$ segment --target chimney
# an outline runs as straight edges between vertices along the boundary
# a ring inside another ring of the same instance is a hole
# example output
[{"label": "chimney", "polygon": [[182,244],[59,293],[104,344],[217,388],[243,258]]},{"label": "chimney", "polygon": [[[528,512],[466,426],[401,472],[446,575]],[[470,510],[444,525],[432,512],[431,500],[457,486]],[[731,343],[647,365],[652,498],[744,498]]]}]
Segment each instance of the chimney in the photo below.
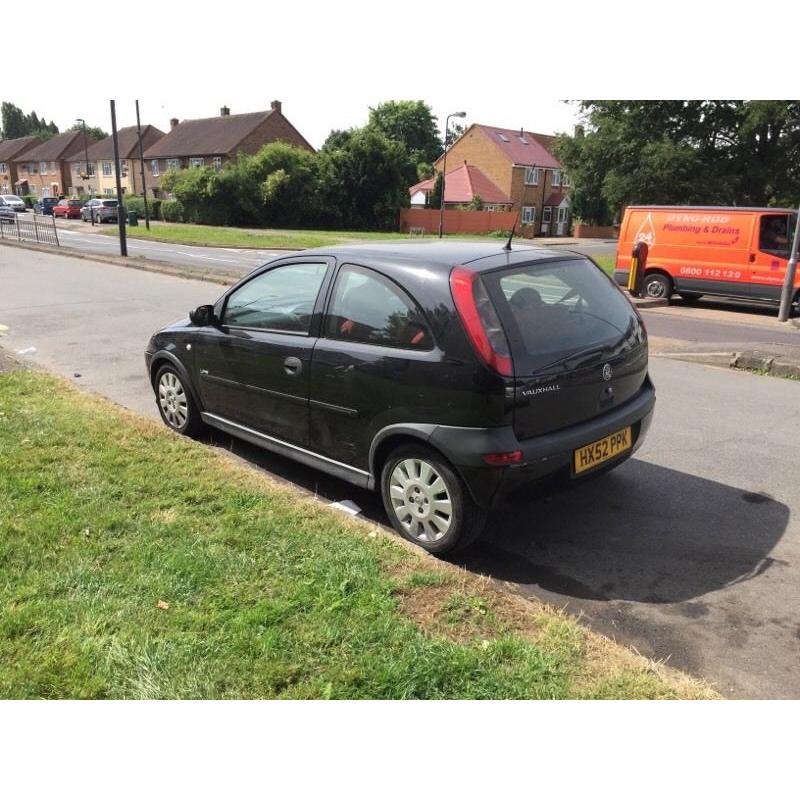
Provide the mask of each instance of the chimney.
[{"label": "chimney", "polygon": [[283,112],[282,111],[282,105],[281,101],[277,100],[273,100],[270,104],[272,110],[276,111],[279,113]]},{"label": "chimney", "polygon": [[179,124],[179,120],[176,118],[171,118],[170,121],[170,128],[173,129]]},{"label": "chimney", "polygon": [[220,116],[224,117],[229,116],[230,116],[230,111],[229,107],[225,106],[224,106],[220,108]]}]

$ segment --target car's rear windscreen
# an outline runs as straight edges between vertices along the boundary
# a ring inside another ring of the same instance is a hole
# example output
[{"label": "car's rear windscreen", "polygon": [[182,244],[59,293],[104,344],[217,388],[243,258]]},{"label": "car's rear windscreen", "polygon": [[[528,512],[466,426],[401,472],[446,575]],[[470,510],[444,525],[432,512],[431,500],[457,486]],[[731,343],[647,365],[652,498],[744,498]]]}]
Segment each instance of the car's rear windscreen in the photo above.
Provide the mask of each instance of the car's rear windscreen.
[{"label": "car's rear windscreen", "polygon": [[101,202],[103,206],[109,208],[116,208],[118,205],[118,201],[114,200],[105,200]]},{"label": "car's rear windscreen", "polygon": [[496,308],[510,343],[515,375],[530,375],[582,353],[617,345],[622,339],[636,335],[639,330],[637,318],[630,303],[599,268],[585,259],[523,265],[482,274],[482,279]]}]

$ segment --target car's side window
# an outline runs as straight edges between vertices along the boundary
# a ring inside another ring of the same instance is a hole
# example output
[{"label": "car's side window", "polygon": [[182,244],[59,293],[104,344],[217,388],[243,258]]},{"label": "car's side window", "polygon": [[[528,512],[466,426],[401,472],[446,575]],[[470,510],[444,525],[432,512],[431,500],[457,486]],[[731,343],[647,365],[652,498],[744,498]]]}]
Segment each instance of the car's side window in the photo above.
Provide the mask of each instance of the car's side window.
[{"label": "car's side window", "polygon": [[328,265],[324,263],[302,263],[279,266],[257,276],[230,294],[225,305],[222,324],[228,326],[308,334],[313,311]]},{"label": "car's side window", "polygon": [[421,311],[407,294],[385,277],[369,269],[346,264],[339,272],[331,299],[326,324],[326,334],[328,338],[418,350],[430,350],[433,345],[433,339]]}]

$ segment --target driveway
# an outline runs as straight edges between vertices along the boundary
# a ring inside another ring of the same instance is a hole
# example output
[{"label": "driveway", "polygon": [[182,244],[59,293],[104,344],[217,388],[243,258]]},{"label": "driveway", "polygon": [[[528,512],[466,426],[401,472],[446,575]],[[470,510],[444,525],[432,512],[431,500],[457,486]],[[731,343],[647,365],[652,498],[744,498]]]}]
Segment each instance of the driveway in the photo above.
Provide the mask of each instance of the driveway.
[{"label": "driveway", "polygon": [[[508,583],[511,590],[546,600],[584,618],[586,623],[645,653],[712,681],[723,694],[736,697],[800,697],[800,481],[796,480],[800,445],[800,383],[663,359],[653,359],[652,370],[658,393],[657,413],[649,439],[635,457],[613,473],[569,493],[533,498],[493,514],[488,537],[462,560],[463,565]],[[0,346],[13,352],[35,346],[31,360],[117,402],[153,417],[157,415],[144,370],[142,351],[150,332],[221,293],[215,285],[88,261],[0,246],[0,323],[8,328],[0,338]],[[241,443],[217,435],[213,441],[278,476],[331,500],[353,499],[371,519],[386,523],[377,496]]]}]

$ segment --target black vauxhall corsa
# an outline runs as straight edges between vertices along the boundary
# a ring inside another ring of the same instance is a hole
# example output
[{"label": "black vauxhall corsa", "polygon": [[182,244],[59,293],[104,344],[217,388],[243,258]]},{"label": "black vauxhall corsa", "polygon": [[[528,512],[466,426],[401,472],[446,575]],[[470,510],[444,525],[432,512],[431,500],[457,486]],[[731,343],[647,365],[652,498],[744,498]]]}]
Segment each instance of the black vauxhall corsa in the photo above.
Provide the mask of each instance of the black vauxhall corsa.
[{"label": "black vauxhall corsa", "polygon": [[440,554],[468,545],[481,533],[489,508],[546,475],[576,481],[605,472],[628,458],[643,441],[656,402],[648,372],[647,336],[640,316],[612,280],[584,255],[515,245],[509,251],[494,243],[435,242],[418,244],[393,243],[312,250],[272,261],[241,280],[212,305],[200,306],[187,318],[152,335],[145,360],[162,418],[175,432],[194,434],[206,424],[369,489],[380,489],[390,522],[402,535],[431,552]]}]

